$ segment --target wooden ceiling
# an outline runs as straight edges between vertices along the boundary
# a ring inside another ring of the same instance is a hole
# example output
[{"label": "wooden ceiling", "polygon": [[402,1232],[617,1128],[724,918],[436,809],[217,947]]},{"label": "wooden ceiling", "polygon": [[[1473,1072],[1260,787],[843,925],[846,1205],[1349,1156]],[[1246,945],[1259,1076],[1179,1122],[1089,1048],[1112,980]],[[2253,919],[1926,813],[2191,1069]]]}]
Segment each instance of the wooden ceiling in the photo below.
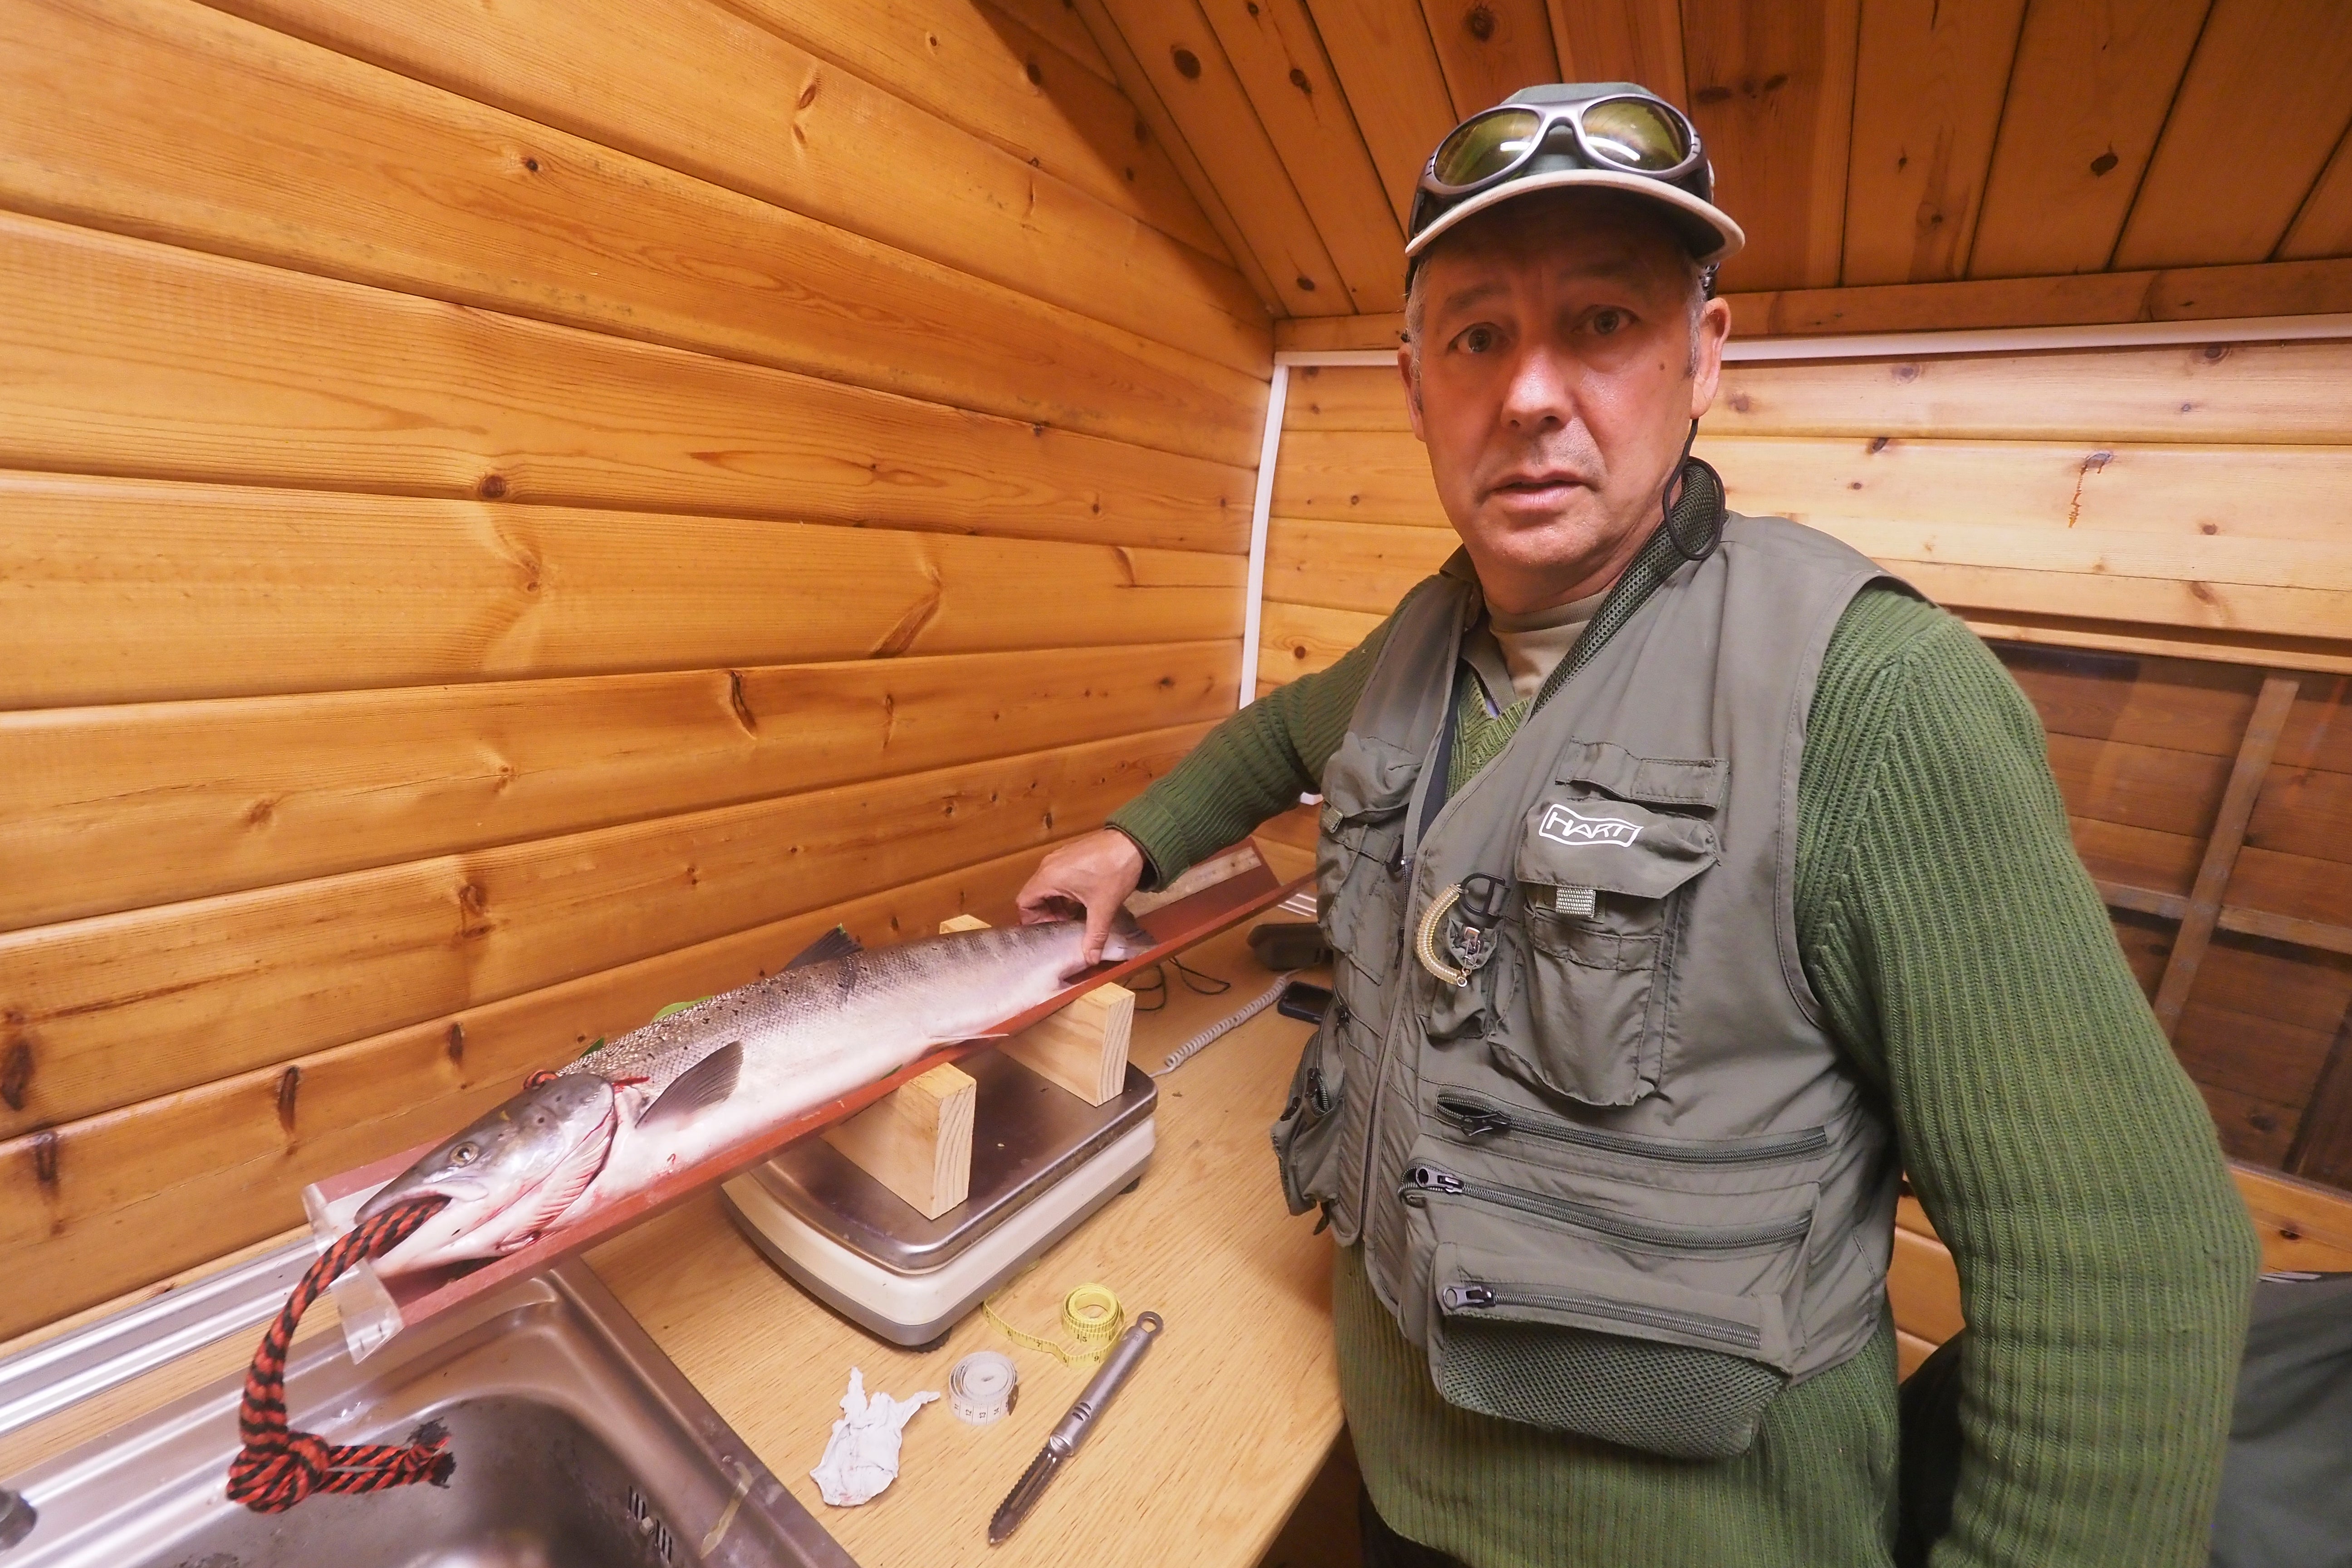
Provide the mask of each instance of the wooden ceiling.
[{"label": "wooden ceiling", "polygon": [[1530,83],[1564,79],[1638,80],[1690,109],[1715,163],[1720,200],[1748,228],[1748,248],[1724,268],[1723,288],[1735,294],[2265,265],[2306,285],[2283,309],[2341,309],[2336,287],[2312,293],[2312,269],[2278,266],[2352,254],[2352,8],[2343,0],[1057,0],[1076,10],[1277,317],[1391,313],[1401,307],[1402,225],[1423,160],[1454,121]]}]

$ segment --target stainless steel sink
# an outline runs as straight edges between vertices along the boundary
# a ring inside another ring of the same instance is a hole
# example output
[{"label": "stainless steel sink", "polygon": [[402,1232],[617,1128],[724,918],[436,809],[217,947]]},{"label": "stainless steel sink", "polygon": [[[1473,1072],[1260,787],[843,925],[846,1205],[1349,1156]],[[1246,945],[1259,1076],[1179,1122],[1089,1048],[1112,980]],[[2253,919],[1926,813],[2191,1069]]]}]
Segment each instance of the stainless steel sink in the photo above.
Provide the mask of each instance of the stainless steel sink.
[{"label": "stainless steel sink", "polygon": [[299,1349],[287,1381],[293,1425],[339,1442],[400,1441],[427,1418],[446,1424],[458,1465],[448,1489],[417,1486],[359,1498],[313,1496],[281,1516],[257,1515],[224,1497],[241,1378],[233,1378],[5,1482],[37,1515],[28,1538],[0,1552],[0,1568],[855,1568],[855,1564],[731,1431],[583,1264],[572,1261],[412,1331],[355,1367],[331,1333]]}]

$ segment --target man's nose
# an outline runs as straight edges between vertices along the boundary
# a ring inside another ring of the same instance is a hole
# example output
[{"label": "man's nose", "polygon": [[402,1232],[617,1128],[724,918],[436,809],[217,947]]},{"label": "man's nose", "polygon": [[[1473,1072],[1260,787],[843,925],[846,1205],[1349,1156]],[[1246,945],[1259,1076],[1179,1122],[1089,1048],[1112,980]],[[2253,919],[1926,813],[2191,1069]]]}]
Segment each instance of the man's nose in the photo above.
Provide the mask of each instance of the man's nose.
[{"label": "man's nose", "polygon": [[1521,353],[1514,363],[1501,413],[1511,428],[1530,434],[1562,426],[1575,419],[1577,368],[1572,362],[1545,347],[1532,347]]}]

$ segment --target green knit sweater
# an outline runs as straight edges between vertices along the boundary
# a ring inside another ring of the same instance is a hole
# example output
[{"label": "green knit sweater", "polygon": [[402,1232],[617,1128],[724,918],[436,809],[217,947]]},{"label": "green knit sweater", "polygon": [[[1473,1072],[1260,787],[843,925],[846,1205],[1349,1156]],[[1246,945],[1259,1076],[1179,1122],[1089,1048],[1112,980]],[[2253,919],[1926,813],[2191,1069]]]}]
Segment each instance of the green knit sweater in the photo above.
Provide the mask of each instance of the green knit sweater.
[{"label": "green knit sweater", "polygon": [[[1831,641],[1812,705],[1800,784],[1796,911],[1806,969],[1839,1045],[1886,1100],[1910,1182],[1957,1260],[1968,1330],[1961,1413],[1966,1458],[1938,1567],[2203,1564],[2257,1249],[2203,1104],[2158,1031],[2073,847],[2033,710],[1986,647],[1954,617],[1896,592],[1873,589],[1854,601]],[[1479,1568],[1563,1564],[1819,1568],[1885,1563],[1894,1527],[1896,1426],[1892,1325],[1855,1359],[1792,1388],[1771,1406],[1751,1452],[1720,1464],[1673,1461],[1470,1415],[1439,1400],[1423,1362],[1372,1296],[1356,1249],[1339,1252],[1333,1309],[1342,1390],[1367,1487],[1391,1527]],[[1346,658],[1245,708],[1112,821],[1139,844],[1163,880],[1312,790],[1342,735],[1387,627]],[[1605,637],[1650,585],[1627,583],[1594,624]],[[1464,727],[1485,753],[1522,709]]]}]

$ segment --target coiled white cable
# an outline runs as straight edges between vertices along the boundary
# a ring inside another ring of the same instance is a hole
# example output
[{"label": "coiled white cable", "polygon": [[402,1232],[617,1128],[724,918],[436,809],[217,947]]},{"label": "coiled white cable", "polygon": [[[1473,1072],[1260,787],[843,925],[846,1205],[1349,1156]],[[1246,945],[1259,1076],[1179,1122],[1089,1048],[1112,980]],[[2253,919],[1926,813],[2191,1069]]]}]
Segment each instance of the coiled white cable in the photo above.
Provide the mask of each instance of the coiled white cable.
[{"label": "coiled white cable", "polygon": [[1168,1055],[1161,1068],[1148,1075],[1153,1078],[1165,1077],[1216,1040],[1257,1016],[1278,1001],[1292,972],[1283,972],[1266,991],[1224,1018],[1204,1028]]}]

